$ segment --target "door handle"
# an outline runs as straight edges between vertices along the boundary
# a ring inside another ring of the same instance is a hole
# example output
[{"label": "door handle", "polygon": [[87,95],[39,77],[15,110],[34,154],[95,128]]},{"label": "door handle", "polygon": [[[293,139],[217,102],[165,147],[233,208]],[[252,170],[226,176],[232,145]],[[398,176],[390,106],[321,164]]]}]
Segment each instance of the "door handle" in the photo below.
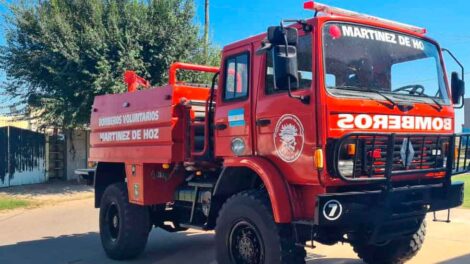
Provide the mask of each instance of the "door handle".
[{"label": "door handle", "polygon": [[219,123],[215,124],[215,129],[218,130],[225,130],[227,127],[227,125],[223,123]]},{"label": "door handle", "polygon": [[269,119],[259,119],[256,121],[256,125],[262,127],[267,126],[271,124],[271,120]]}]

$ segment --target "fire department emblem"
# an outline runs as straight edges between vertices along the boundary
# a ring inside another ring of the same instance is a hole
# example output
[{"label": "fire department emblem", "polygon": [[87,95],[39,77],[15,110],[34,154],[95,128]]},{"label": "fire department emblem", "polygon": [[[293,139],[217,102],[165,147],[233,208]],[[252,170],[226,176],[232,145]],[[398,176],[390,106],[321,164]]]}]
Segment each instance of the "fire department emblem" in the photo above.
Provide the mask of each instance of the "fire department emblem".
[{"label": "fire department emblem", "polygon": [[274,143],[276,150],[278,156],[284,161],[290,163],[295,162],[299,158],[302,153],[304,145],[304,128],[298,117],[294,115],[286,114],[281,117],[277,123],[274,133]]}]

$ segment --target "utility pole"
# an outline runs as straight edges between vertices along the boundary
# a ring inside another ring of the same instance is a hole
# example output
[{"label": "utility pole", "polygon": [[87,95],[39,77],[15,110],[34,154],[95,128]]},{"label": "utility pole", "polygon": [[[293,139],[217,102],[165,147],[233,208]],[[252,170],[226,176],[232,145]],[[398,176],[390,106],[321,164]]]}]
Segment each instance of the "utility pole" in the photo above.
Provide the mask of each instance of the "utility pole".
[{"label": "utility pole", "polygon": [[10,145],[11,139],[11,126],[7,126],[7,165],[7,174],[4,181],[8,180],[8,185],[5,187],[10,187],[10,180],[12,175],[11,160],[13,158],[11,155],[11,143]]},{"label": "utility pole", "polygon": [[204,35],[204,54],[206,61],[208,57],[209,36],[210,16],[209,1],[209,0],[205,0],[205,16]]}]

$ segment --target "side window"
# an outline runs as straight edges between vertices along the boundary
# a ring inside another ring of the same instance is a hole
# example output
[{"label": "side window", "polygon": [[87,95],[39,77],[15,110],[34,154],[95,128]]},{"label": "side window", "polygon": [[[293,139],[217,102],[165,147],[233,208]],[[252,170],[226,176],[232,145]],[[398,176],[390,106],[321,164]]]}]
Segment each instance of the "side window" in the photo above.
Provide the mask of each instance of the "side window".
[{"label": "side window", "polygon": [[228,58],[225,63],[225,75],[224,96],[224,100],[227,101],[241,99],[248,97],[249,75],[249,57],[248,53],[244,53]]},{"label": "side window", "polygon": [[[301,89],[310,88],[312,83],[313,76],[312,71],[312,34],[308,34],[303,36],[299,37],[297,48],[298,64],[298,73],[299,85],[292,87],[293,90],[297,89]],[[274,77],[273,62],[272,53],[268,52],[266,56],[266,67],[265,90],[266,94],[271,94],[281,92],[286,92],[286,89],[282,89],[276,90],[274,86]]]}]

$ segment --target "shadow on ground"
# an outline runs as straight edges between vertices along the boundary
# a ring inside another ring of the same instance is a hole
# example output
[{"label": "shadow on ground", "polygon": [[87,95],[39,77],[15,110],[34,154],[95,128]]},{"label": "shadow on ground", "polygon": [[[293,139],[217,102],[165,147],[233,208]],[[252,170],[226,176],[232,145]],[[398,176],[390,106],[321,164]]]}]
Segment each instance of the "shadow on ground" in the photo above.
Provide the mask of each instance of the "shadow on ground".
[{"label": "shadow on ground", "polygon": [[441,264],[457,264],[470,263],[470,254],[468,254],[466,255],[460,256],[452,259],[440,262],[438,263]]},{"label": "shadow on ground", "polygon": [[[49,264],[81,264],[85,263],[89,264],[128,263],[144,264],[157,263],[211,263],[215,258],[213,251],[213,234],[193,234],[188,232],[175,234],[169,234],[163,231],[152,231],[145,253],[137,259],[129,262],[116,262],[108,259],[102,249],[100,242],[99,234],[95,232],[56,237],[46,237],[40,240],[22,242],[12,245],[0,246],[0,263]],[[195,254],[191,254],[187,250],[191,250]]]},{"label": "shadow on ground", "polygon": [[40,184],[26,185],[20,186],[16,186],[5,188],[0,189],[0,194],[19,196],[24,196],[24,195],[32,197],[47,195],[71,195],[83,193],[92,193],[93,187],[82,184],[72,181],[49,181],[51,182]]},{"label": "shadow on ground", "polygon": [[[45,264],[114,264],[122,263],[151,264],[157,263],[162,264],[184,263],[205,264],[215,264],[215,258],[213,234],[209,233],[204,234],[187,232],[172,234],[159,230],[152,232],[146,249],[143,255],[136,260],[124,262],[119,262],[113,261],[107,258],[102,249],[100,242],[99,234],[95,232],[56,237],[46,237],[40,240],[22,242],[12,245],[0,246],[0,263]],[[314,254],[309,254],[307,260],[307,264],[359,264],[363,262],[354,259],[325,258],[325,256]]]},{"label": "shadow on ground", "polygon": [[[146,250],[138,259],[131,261],[119,262],[108,259],[102,249],[99,234],[94,232],[56,237],[45,237],[40,240],[22,242],[12,245],[0,246],[0,263],[45,264],[115,264],[124,263],[147,264],[166,264],[181,263],[204,264],[215,264],[214,239],[213,233],[197,233],[187,232],[171,234],[161,230],[156,230],[151,233]],[[329,258],[324,255],[308,253],[306,264],[363,264],[362,260],[351,258]],[[439,263],[442,264],[453,264],[470,263],[470,254],[468,254]]]}]

